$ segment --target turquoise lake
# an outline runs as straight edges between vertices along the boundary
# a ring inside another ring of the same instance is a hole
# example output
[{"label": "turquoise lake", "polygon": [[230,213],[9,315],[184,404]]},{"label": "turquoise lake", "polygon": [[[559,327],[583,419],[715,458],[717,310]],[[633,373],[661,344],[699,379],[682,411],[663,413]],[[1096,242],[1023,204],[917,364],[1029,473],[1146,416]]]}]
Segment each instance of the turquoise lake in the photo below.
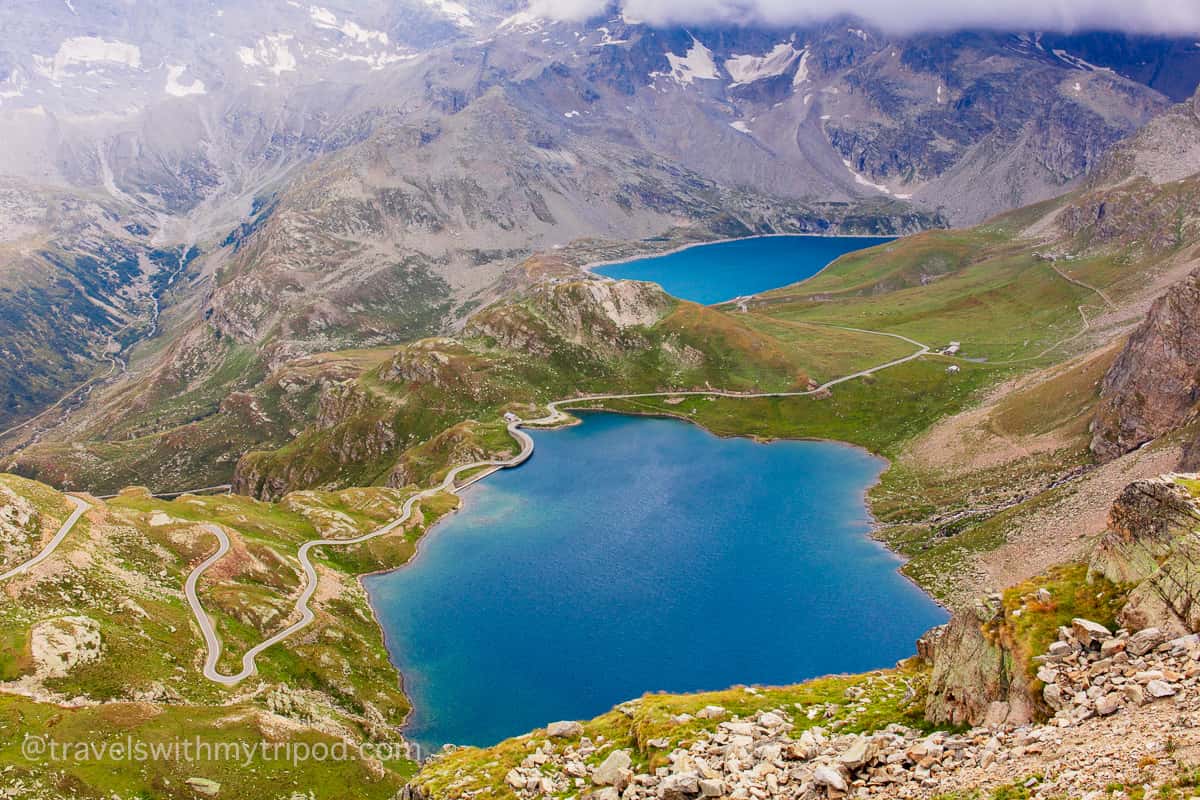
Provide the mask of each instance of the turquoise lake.
[{"label": "turquoise lake", "polygon": [[411,739],[433,748],[445,743],[488,745],[559,719],[589,718],[648,691],[722,689],[734,684],[785,684],[824,674],[884,667],[913,653],[917,636],[947,618],[944,611],[898,573],[899,560],[870,538],[864,495],[885,464],[861,450],[829,442],[756,443],[747,439],[722,439],[684,421],[589,413],[581,426],[533,434],[536,452],[524,466],[495,474],[464,493],[464,507],[429,533],[415,561],[399,570],[364,580],[415,709],[407,731]]},{"label": "turquoise lake", "polygon": [[596,268],[595,272],[612,278],[651,281],[659,284],[671,295],[703,304],[712,304],[777,288],[807,279],[844,254],[888,242],[891,238],[871,237],[771,236],[742,239],[694,247],[672,253]]}]

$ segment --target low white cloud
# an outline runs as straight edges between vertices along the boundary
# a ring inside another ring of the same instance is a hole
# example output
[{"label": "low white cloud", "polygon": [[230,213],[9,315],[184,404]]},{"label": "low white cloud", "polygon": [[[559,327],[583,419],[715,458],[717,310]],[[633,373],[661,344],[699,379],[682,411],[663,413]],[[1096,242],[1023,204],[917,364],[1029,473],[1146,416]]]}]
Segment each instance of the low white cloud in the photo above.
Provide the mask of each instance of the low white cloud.
[{"label": "low white cloud", "polygon": [[542,17],[553,19],[571,21],[580,21],[603,13],[608,5],[607,0],[530,0],[528,14],[532,17]]},{"label": "low white cloud", "polygon": [[[731,24],[801,25],[821,21],[840,15],[852,15],[888,32],[940,31],[974,27],[1014,30],[1039,30],[1069,32],[1085,30],[1109,30],[1180,35],[1200,33],[1200,3],[1195,0],[908,0],[900,5],[894,0],[621,0],[622,10],[627,17],[657,25],[726,23]],[[530,11],[550,18],[577,20],[603,13],[608,4],[605,0],[533,0]]]}]

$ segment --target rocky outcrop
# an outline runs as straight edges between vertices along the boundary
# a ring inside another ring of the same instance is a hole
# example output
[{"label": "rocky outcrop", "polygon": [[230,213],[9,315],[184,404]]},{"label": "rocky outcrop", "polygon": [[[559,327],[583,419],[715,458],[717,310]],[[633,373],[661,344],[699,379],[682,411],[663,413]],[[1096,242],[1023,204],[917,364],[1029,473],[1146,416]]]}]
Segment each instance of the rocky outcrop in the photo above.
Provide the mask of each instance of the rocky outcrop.
[{"label": "rocky outcrop", "polygon": [[461,346],[449,339],[435,338],[420,341],[399,350],[381,372],[380,377],[386,380],[417,384],[429,384],[444,388],[450,385],[448,378],[454,374],[449,368],[455,363],[451,351],[461,350]]},{"label": "rocky outcrop", "polygon": [[650,327],[662,319],[674,305],[670,297],[654,284],[635,281],[600,281],[592,280],[545,286],[540,290],[548,296],[544,306],[545,312],[570,339],[580,341],[593,330],[593,326],[599,322],[601,328],[622,330],[634,327]]},{"label": "rocky outcrop", "polygon": [[1190,492],[1172,477],[1134,482],[1124,490],[1110,511],[1109,528],[1098,544],[1090,563],[1091,570],[1118,584],[1132,585],[1126,603],[1119,613],[1118,622],[1131,629],[1156,627],[1176,635],[1200,630],[1200,518],[1200,510]]},{"label": "rocky outcrop", "polygon": [[1192,239],[1194,235],[1193,220],[1199,189],[1196,181],[1181,182],[1168,191],[1147,178],[1141,178],[1113,187],[1108,187],[1085,194],[1062,210],[1056,220],[1064,235],[1075,239],[1077,245],[1093,249],[1127,250],[1132,249],[1150,253],[1166,253]]},{"label": "rocky outcrop", "polygon": [[1193,532],[1175,540],[1155,571],[1132,591],[1118,618],[1121,624],[1132,627],[1156,625],[1174,634],[1178,634],[1200,630],[1200,536]]},{"label": "rocky outcrop", "polygon": [[[793,707],[762,710],[741,718],[715,706],[716,729],[685,733],[677,745],[671,737],[645,741],[646,754],[666,763],[654,770],[638,769],[628,750],[615,748],[602,737],[579,736],[572,740],[526,737],[527,755],[504,774],[505,791],[526,799],[569,794],[596,800],[701,800],[705,798],[800,798],[807,800],[842,798],[907,798],[957,796],[954,789],[1027,782],[1035,766],[1049,766],[1048,754],[1062,766],[1048,769],[1036,797],[1081,796],[1143,769],[1127,756],[1114,766],[1089,747],[1096,738],[1117,749],[1137,724],[1118,721],[1134,713],[1166,721],[1195,706],[1200,682],[1200,637],[1190,636],[1168,641],[1161,631],[1111,632],[1096,623],[1080,619],[1040,659],[1048,697],[1057,712],[1048,724],[993,721],[961,733],[924,733],[895,723],[877,731],[838,734]],[[404,797],[419,800],[430,796],[418,780]],[[617,707],[629,712],[640,700]]]},{"label": "rocky outcrop", "polygon": [[370,410],[374,404],[373,399],[363,388],[352,381],[327,384],[319,396],[317,416],[315,422],[316,427],[322,430],[329,430],[351,419],[362,416]]},{"label": "rocky outcrop", "polygon": [[308,446],[296,448],[288,458],[279,458],[277,453],[249,452],[238,460],[232,483],[234,492],[270,501],[280,500],[290,490],[319,486],[331,472],[330,466],[366,463],[379,459],[395,450],[398,435],[392,423],[391,410],[357,383],[347,381],[325,383],[318,398],[318,412],[312,428],[308,432]]},{"label": "rocky outcrop", "polygon": [[534,286],[523,302],[498,306],[475,315],[468,324],[467,334],[492,338],[504,348],[547,356],[558,349],[559,342],[586,347],[599,354],[615,355],[621,352],[645,347],[647,343],[638,330],[653,326],[665,317],[674,306],[674,301],[654,284],[632,281],[592,280],[543,282]]},{"label": "rocky outcrop", "polygon": [[1170,551],[1172,544],[1179,536],[1187,534],[1200,522],[1195,505],[1188,491],[1168,477],[1137,481],[1127,486],[1113,504],[1109,512],[1108,529],[1097,544],[1090,561],[1090,570],[1119,585],[1137,583],[1151,576],[1158,568],[1159,563]]},{"label": "rocky outcrop", "polygon": [[1145,178],[1158,184],[1181,180],[1195,174],[1200,163],[1200,90],[1189,100],[1181,103],[1150,121],[1131,137],[1113,147],[1104,157],[1101,164],[1089,178],[1091,184],[1115,185],[1134,178]]},{"label": "rocky outcrop", "polygon": [[1200,436],[1195,436],[1184,445],[1179,463],[1177,467],[1177,471],[1187,473],[1200,472]]},{"label": "rocky outcrop", "polygon": [[956,613],[949,623],[926,634],[918,644],[919,654],[933,665],[926,705],[926,717],[935,724],[961,725],[991,722],[1028,722],[1034,714],[1023,669],[997,635],[1005,614],[997,596],[976,603],[975,608]]},{"label": "rocky outcrop", "polygon": [[63,677],[78,665],[94,662],[102,656],[102,642],[99,624],[93,619],[83,616],[69,616],[37,623],[31,630],[31,652],[35,667],[36,678],[41,679]]},{"label": "rocky outcrop", "polygon": [[15,565],[30,555],[34,541],[35,530],[38,520],[38,514],[32,503],[6,486],[0,484],[0,557],[0,565]]},{"label": "rocky outcrop", "polygon": [[[471,423],[463,423],[450,428],[438,434],[428,441],[403,453],[389,472],[385,482],[386,487],[400,488],[422,482],[431,478],[430,472],[440,466],[451,467],[482,461],[489,456],[489,451],[476,433]],[[498,457],[512,454],[505,451],[490,455]]]},{"label": "rocky outcrop", "polygon": [[1100,403],[1093,424],[1092,453],[1103,461],[1111,460],[1186,423],[1193,415],[1200,397],[1200,269],[1171,289],[1154,303],[1146,320],[1136,329],[1103,380]]}]

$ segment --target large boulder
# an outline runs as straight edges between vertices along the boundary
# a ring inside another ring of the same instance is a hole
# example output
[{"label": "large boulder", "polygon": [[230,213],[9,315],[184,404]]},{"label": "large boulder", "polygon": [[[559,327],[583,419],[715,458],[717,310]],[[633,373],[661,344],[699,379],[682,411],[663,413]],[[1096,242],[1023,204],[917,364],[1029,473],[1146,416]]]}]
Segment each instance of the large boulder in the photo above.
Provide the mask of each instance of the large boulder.
[{"label": "large boulder", "polygon": [[847,792],[848,788],[847,776],[843,769],[836,766],[823,764],[816,767],[813,772],[812,779],[814,785],[828,790],[830,794],[841,794]]},{"label": "large boulder", "polygon": [[664,800],[684,800],[701,794],[700,778],[697,773],[691,771],[668,776],[663,779],[659,787],[659,796]]},{"label": "large boulder", "polygon": [[1129,637],[1125,650],[1132,655],[1140,657],[1145,655],[1167,641],[1167,634],[1159,628],[1149,627],[1138,631]]},{"label": "large boulder", "polygon": [[581,736],[584,731],[582,724],[577,721],[559,721],[550,723],[547,727],[547,735],[551,738],[571,738]]},{"label": "large boulder", "polygon": [[1131,590],[1125,605],[1118,614],[1118,620],[1122,626],[1133,630],[1156,627],[1173,637],[1200,630],[1200,537],[1193,533],[1177,540],[1154,573]]},{"label": "large boulder", "polygon": [[858,770],[874,760],[880,749],[880,744],[874,737],[860,736],[853,741],[849,747],[838,756],[838,762],[842,764],[852,772]]},{"label": "large boulder", "polygon": [[[925,709],[927,719],[936,724],[971,725],[1000,721],[1021,724],[1032,719],[1034,707],[1024,672],[1010,651],[999,642],[995,634],[1003,621],[1003,608],[996,599],[978,602],[973,609],[959,612],[931,638],[926,640],[921,648],[933,665]],[[1007,705],[1002,714],[996,703]]]},{"label": "large boulder", "polygon": [[1083,648],[1099,652],[1103,643],[1112,638],[1112,633],[1106,626],[1084,618],[1074,618],[1071,623],[1071,636]]},{"label": "large boulder", "polygon": [[622,773],[632,765],[632,759],[628,751],[622,750],[614,750],[595,770],[591,779],[595,785],[616,785],[621,779]]}]

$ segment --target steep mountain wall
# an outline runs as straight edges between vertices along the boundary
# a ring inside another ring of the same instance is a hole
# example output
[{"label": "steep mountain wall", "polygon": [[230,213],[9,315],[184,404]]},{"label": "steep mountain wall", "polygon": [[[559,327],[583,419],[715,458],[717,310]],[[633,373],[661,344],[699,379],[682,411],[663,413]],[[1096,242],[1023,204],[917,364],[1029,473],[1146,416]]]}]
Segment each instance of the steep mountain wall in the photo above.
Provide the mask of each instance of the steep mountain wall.
[{"label": "steep mountain wall", "polygon": [[1185,424],[1192,416],[1200,399],[1200,273],[1199,269],[1155,302],[1147,318],[1131,335],[1124,349],[1103,380],[1101,398],[1093,424],[1092,452],[1101,460],[1110,460]]}]

